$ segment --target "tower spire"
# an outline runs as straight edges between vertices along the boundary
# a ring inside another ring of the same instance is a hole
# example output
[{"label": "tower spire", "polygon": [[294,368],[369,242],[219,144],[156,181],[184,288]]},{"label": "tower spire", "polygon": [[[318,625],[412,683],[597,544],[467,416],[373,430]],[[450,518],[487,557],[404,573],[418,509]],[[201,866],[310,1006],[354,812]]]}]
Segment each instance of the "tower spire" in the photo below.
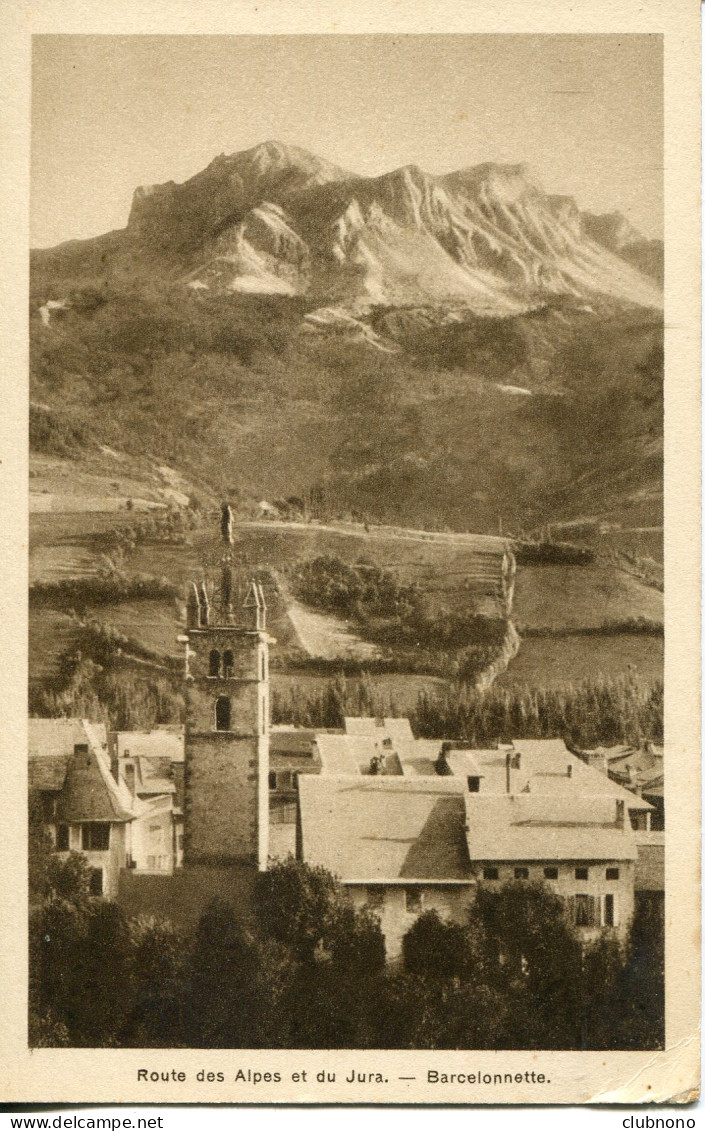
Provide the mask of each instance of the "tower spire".
[{"label": "tower spire", "polygon": [[221,571],[221,608],[223,619],[231,624],[233,620],[233,555],[232,551],[233,539],[233,516],[231,507],[227,502],[223,502],[221,509],[221,536],[224,548]]}]

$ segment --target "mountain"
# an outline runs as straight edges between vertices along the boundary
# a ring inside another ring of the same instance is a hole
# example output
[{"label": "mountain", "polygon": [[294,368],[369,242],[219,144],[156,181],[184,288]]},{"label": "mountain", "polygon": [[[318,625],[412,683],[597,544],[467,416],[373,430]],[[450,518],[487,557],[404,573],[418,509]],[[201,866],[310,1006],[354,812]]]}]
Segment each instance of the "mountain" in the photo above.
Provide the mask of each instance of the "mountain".
[{"label": "mountain", "polygon": [[664,249],[662,240],[644,238],[618,211],[602,215],[583,214],[584,229],[591,239],[629,262],[643,273],[653,278],[662,289],[664,277]]},{"label": "mountain", "polygon": [[663,320],[658,282],[634,263],[650,266],[647,244],[621,216],[582,214],[572,198],[546,194],[525,166],[486,164],[434,177],[411,165],[377,177],[360,177],[296,148],[270,143],[230,156],[221,155],[190,181],[137,189],[126,229],[31,254],[31,397],[43,410],[33,420],[32,450],[51,459],[89,458],[97,445],[123,456],[149,459],[253,513],[261,501],[317,498],[320,519],[356,515],[397,525],[493,533],[565,526],[567,536],[659,557],[662,525]]},{"label": "mountain", "polygon": [[362,315],[379,305],[459,304],[476,314],[506,316],[526,311],[548,297],[564,295],[587,299],[597,295],[659,309],[662,299],[651,260],[658,257],[635,232],[625,239],[613,218],[582,214],[571,198],[546,194],[526,166],[485,164],[443,175],[430,175],[412,164],[375,178],[358,176],[294,146],[268,142],[246,151],[216,158],[207,168],[181,185],[173,183],[137,188],[126,229],[90,240],[76,241],[32,254],[37,272],[66,280],[90,275],[122,281],[138,276],[162,285],[177,284],[196,292],[275,294],[306,297],[312,310],[336,311],[340,317]]}]

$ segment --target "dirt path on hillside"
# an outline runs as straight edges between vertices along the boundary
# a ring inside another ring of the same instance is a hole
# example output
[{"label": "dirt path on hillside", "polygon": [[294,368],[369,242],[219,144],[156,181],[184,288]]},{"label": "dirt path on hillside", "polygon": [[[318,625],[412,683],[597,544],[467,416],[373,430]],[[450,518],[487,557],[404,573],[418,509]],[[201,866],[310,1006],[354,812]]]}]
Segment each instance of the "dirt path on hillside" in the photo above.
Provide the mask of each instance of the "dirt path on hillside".
[{"label": "dirt path on hillside", "polygon": [[259,519],[239,521],[238,527],[254,529],[273,530],[300,530],[343,535],[375,541],[382,540],[386,541],[393,540],[453,545],[475,550],[482,553],[502,553],[507,545],[507,539],[499,536],[456,532],[435,532],[380,525],[370,525],[366,528],[359,524],[329,524],[278,519]]},{"label": "dirt path on hillside", "polygon": [[287,598],[287,612],[301,646],[311,657],[327,659],[347,658],[364,660],[378,657],[381,653],[377,646],[363,640],[350,630],[346,622],[330,615],[312,611],[291,598]]}]

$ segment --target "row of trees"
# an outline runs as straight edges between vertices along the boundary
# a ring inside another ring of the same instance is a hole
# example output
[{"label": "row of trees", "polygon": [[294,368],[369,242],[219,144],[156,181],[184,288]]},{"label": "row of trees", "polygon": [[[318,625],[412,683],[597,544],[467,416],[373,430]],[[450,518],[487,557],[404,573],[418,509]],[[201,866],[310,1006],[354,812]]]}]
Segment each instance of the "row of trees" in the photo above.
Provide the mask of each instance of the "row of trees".
[{"label": "row of trees", "polygon": [[180,934],[168,923],[154,919],[128,919],[116,904],[88,898],[86,862],[77,854],[49,867],[45,898],[32,917],[30,931],[30,1045],[136,1047],[301,1048],[659,1048],[663,1042],[663,924],[644,915],[636,920],[625,948],[612,936],[586,949],[566,921],[563,901],[540,885],[513,883],[493,892],[481,888],[466,924],[444,924],[432,913],[421,916],[404,940],[404,966],[387,967],[380,923],[368,909],[354,911],[337,881],[323,870],[288,860],[258,877],[251,916],[246,922],[224,903],[215,902],[204,912],[193,935]]},{"label": "row of trees", "polygon": [[[340,728],[346,715],[395,717],[407,713],[417,737],[460,739],[480,748],[491,746],[501,739],[562,737],[572,745],[581,747],[663,741],[663,682],[642,683],[634,677],[597,679],[558,688],[493,688],[481,693],[461,682],[435,692],[421,691],[412,711],[401,711],[396,700],[369,676],[347,680],[340,675],[313,692],[300,688],[272,692],[272,722],[314,728]],[[60,676],[53,679],[51,687],[34,683],[30,688],[30,714],[43,717],[76,716],[109,723],[113,729],[148,729],[158,724],[183,722],[184,702],[180,675],[137,672],[128,667],[107,663],[102,653],[115,643],[97,628],[89,654],[67,658]]]},{"label": "row of trees", "polygon": [[[562,737],[577,747],[663,741],[663,682],[644,683],[631,676],[623,678],[601,678],[559,688],[494,688],[482,693],[458,682],[444,690],[419,693],[415,708],[408,714],[416,737],[462,739],[477,747],[489,747],[501,739]],[[346,715],[394,716],[400,713],[392,697],[382,694],[371,680],[347,681],[340,677],[313,694],[295,689],[286,694],[275,692],[272,699],[273,721],[311,727],[341,727]]]}]

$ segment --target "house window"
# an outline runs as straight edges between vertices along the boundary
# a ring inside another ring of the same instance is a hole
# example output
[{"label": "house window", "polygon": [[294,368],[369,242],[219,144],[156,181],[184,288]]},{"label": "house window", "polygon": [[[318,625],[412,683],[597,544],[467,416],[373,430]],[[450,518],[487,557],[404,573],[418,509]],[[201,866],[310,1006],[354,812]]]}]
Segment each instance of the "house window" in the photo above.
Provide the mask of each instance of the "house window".
[{"label": "house window", "polygon": [[371,909],[380,909],[384,907],[385,897],[385,893],[384,888],[375,886],[366,888],[366,898],[367,906]]},{"label": "house window", "polygon": [[468,776],[467,780],[468,788],[468,792],[479,792],[480,788],[480,778],[476,776]]},{"label": "house window", "polygon": [[529,877],[529,869],[526,867],[516,867],[514,870],[514,878],[518,880],[527,880]]},{"label": "house window", "polygon": [[107,851],[110,846],[110,825],[107,823],[99,823],[86,823],[82,825],[82,849],[85,851]]},{"label": "house window", "polygon": [[277,786],[279,790],[286,791],[291,791],[293,787],[292,772],[288,770],[286,771],[282,771],[277,774]]},{"label": "house window", "polygon": [[291,825],[296,823],[297,813],[297,807],[296,802],[282,801],[278,798],[269,809],[270,825]]},{"label": "house window", "polygon": [[268,776],[269,784],[269,789],[273,791],[277,789],[277,775],[275,771],[270,771]]},{"label": "house window", "polygon": [[103,896],[103,868],[93,868],[90,873],[89,882],[89,892],[91,896]]},{"label": "house window", "polygon": [[606,894],[604,897],[604,926],[614,927],[617,924],[616,913],[616,897],[612,894]]},{"label": "house window", "polygon": [[499,872],[498,868],[494,867],[486,867],[483,871],[483,878],[486,880],[498,880],[499,876]]},{"label": "house window", "polygon": [[52,795],[45,792],[42,796],[42,802],[43,820],[47,823],[52,823],[56,817],[56,798]]},{"label": "house window", "polygon": [[608,867],[606,870],[606,879],[614,881],[615,880],[619,880],[620,873],[618,867]]},{"label": "house window", "polygon": [[216,729],[222,731],[226,731],[230,730],[231,720],[231,708],[230,699],[226,697],[219,697],[216,701]]},{"label": "house window", "polygon": [[414,914],[419,914],[422,909],[422,891],[417,888],[407,888],[405,891],[405,908],[407,913]]},{"label": "house window", "polygon": [[211,650],[209,657],[209,677],[219,677],[220,673],[220,653],[216,650]]},{"label": "house window", "polygon": [[231,679],[234,674],[234,659],[232,650],[226,650],[223,657],[223,677],[226,679]]},{"label": "house window", "polygon": [[575,867],[575,876],[576,880],[588,880],[589,874],[588,868],[584,867]]},{"label": "house window", "polygon": [[544,867],[544,878],[552,880],[558,880],[558,869],[555,867]]},{"label": "house window", "polygon": [[575,897],[575,908],[574,917],[575,925],[581,927],[586,927],[595,925],[595,897],[585,894],[577,894]]},{"label": "house window", "polygon": [[69,851],[69,826],[65,824],[59,824],[57,828],[56,849],[59,852],[65,852]]}]

